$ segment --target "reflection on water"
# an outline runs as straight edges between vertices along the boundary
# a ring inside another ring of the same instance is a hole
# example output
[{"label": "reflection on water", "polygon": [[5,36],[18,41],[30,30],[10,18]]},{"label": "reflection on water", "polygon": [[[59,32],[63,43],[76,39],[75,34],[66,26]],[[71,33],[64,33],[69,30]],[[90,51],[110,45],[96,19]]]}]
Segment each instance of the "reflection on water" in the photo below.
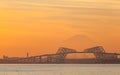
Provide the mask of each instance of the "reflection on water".
[{"label": "reflection on water", "polygon": [[71,64],[67,65],[68,64],[63,65],[59,64],[51,65],[53,64],[47,65],[48,64],[41,65],[43,64],[39,65],[38,64],[36,65],[0,65],[0,75],[120,75],[120,70],[119,72],[120,66],[120,65],[81,65],[75,64],[77,65],[73,64],[75,65]]}]

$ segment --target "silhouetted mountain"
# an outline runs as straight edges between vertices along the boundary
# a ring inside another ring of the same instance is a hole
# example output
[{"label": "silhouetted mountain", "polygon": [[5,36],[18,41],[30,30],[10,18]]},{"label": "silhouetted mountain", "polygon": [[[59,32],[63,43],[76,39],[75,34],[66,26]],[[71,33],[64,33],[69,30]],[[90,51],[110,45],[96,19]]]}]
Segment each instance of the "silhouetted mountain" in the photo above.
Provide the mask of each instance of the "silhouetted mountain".
[{"label": "silhouetted mountain", "polygon": [[90,38],[88,36],[84,35],[76,35],[74,36],[73,36],[69,38],[62,43],[62,46],[73,48],[81,50],[83,50],[83,49],[95,46],[99,45],[98,44]]}]

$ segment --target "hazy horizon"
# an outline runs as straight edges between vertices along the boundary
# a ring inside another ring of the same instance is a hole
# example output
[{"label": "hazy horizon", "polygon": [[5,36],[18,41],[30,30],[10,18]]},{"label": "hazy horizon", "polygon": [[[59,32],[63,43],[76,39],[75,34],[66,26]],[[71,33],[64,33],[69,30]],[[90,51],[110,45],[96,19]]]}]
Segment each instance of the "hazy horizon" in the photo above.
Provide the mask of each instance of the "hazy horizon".
[{"label": "hazy horizon", "polygon": [[85,48],[94,46],[101,45],[109,52],[119,52],[120,54],[120,33],[119,35],[120,29],[120,1],[118,0],[0,0],[0,57],[2,57],[2,55],[15,56],[25,56],[28,51],[31,55],[39,55],[45,53],[55,53],[59,47],[63,46],[73,48],[80,51],[84,49]]}]

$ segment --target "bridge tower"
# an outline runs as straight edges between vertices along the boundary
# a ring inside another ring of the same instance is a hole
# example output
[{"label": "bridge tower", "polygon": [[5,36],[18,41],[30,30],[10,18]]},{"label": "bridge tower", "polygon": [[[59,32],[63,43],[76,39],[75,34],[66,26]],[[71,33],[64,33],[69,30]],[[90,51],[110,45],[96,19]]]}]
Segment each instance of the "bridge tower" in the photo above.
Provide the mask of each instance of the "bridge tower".
[{"label": "bridge tower", "polygon": [[95,47],[89,48],[84,50],[84,52],[91,53],[105,53],[105,51],[103,47],[101,46],[97,46]]},{"label": "bridge tower", "polygon": [[98,46],[90,48],[84,50],[84,52],[89,53],[93,53],[94,54],[96,58],[96,62],[100,61],[98,60],[100,59],[102,59],[106,56],[103,55],[105,52],[104,48],[101,46]]},{"label": "bridge tower", "polygon": [[59,62],[63,62],[66,57],[68,53],[73,53],[78,52],[74,49],[67,48],[63,47],[60,47],[56,53],[57,54],[57,58],[55,58],[59,60]]}]

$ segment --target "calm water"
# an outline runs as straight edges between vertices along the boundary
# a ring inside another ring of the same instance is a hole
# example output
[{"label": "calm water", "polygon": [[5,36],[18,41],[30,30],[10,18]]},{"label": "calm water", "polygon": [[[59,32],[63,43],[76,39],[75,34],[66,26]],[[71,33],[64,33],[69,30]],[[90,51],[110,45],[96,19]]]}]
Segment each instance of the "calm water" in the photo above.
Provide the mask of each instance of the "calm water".
[{"label": "calm water", "polygon": [[110,64],[106,65],[93,65],[89,64],[91,65],[87,65],[75,64],[77,65],[73,64],[63,65],[64,64],[58,65],[60,64],[50,65],[52,64],[48,65],[50,64],[45,65],[47,64],[41,65],[43,64],[37,65],[39,64],[35,65],[20,65],[22,64],[16,65],[12,65],[7,64],[3,65],[0,65],[0,75],[120,75],[120,65],[108,65]]}]

